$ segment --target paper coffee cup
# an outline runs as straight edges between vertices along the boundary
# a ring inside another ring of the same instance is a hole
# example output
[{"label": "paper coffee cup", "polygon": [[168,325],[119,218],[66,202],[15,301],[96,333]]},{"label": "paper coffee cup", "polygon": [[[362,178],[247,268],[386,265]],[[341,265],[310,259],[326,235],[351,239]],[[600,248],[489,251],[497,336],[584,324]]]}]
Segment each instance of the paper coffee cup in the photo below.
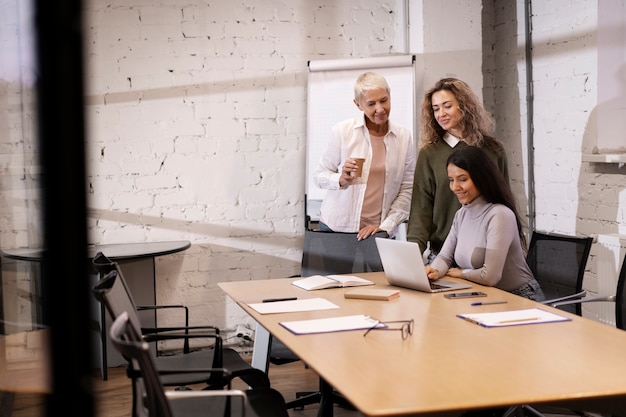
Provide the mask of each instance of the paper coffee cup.
[{"label": "paper coffee cup", "polygon": [[363,165],[365,161],[365,158],[350,158],[354,160],[357,165],[357,171],[355,171],[351,172],[351,176],[355,178],[358,178],[362,176]]}]

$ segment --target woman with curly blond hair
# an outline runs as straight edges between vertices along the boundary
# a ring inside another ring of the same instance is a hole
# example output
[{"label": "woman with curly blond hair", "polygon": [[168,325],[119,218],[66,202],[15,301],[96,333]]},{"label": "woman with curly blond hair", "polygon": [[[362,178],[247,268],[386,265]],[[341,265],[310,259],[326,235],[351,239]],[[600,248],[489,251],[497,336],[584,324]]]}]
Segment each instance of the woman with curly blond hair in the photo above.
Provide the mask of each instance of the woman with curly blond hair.
[{"label": "woman with curly blond hair", "polygon": [[455,195],[450,191],[446,165],[447,159],[454,149],[466,146],[474,146],[482,149],[491,157],[508,182],[508,172],[507,159],[502,143],[492,136],[496,123],[466,82],[455,78],[443,78],[426,92],[421,108],[420,139],[420,149],[416,164],[413,187],[411,207],[407,233],[407,239],[418,243],[423,254],[429,247],[429,260],[432,261],[441,248],[450,229],[454,216],[460,205]]}]

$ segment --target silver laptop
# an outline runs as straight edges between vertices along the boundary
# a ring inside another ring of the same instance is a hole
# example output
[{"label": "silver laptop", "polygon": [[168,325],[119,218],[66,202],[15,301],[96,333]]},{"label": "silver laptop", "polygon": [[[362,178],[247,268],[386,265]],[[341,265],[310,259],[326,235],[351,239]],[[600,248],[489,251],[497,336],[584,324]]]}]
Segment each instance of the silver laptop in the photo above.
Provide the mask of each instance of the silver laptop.
[{"label": "silver laptop", "polygon": [[426,274],[422,255],[416,242],[412,242],[383,238],[376,238],[376,243],[383,267],[387,280],[390,285],[398,286],[431,293],[471,288],[471,284],[447,281],[442,279],[434,281],[429,280]]}]

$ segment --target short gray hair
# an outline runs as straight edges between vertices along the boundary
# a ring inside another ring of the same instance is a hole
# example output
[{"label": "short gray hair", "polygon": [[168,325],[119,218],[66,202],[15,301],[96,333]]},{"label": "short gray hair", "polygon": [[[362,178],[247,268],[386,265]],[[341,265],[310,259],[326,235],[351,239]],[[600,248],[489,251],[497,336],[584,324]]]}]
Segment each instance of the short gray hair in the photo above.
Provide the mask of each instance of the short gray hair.
[{"label": "short gray hair", "polygon": [[369,71],[361,74],[357,79],[354,88],[354,96],[357,101],[360,101],[363,92],[369,90],[377,89],[381,88],[386,90],[390,94],[390,89],[388,84],[385,78],[381,75],[377,73]]}]

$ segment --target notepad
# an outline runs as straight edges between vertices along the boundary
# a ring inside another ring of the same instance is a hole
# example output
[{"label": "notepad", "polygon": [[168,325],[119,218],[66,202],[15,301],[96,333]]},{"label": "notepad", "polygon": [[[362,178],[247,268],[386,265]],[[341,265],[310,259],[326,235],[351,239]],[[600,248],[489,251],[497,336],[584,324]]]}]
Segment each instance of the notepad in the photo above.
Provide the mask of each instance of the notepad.
[{"label": "notepad", "polygon": [[308,291],[315,290],[332,288],[347,287],[370,285],[374,285],[374,282],[352,275],[329,275],[325,276],[321,275],[314,275],[309,277],[300,279],[292,282],[292,284]]},{"label": "notepad", "polygon": [[332,332],[369,329],[373,327],[382,327],[386,326],[377,320],[366,315],[351,315],[349,316],[344,316],[328,318],[284,322],[280,322],[281,325],[296,335]]},{"label": "notepad", "polygon": [[344,294],[344,298],[349,299],[357,299],[380,300],[390,300],[396,298],[400,296],[400,291],[395,289],[369,288],[358,288],[353,290],[347,291]]},{"label": "notepad", "polygon": [[553,322],[568,321],[572,319],[542,309],[536,308],[531,309],[516,310],[510,311],[481,313],[459,314],[458,317],[484,327],[500,327],[521,325],[547,323]]}]

